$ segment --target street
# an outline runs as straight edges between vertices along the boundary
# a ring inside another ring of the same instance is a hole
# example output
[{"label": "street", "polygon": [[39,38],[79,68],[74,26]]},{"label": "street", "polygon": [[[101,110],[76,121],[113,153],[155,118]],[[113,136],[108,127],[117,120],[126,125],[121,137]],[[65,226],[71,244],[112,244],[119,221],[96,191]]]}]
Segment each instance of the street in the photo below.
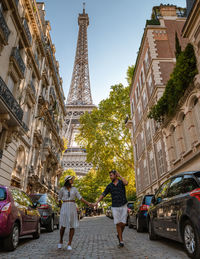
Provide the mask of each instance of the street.
[{"label": "street", "polygon": [[33,241],[32,237],[25,237],[21,239],[18,248],[13,252],[7,252],[0,249],[0,259],[28,259],[47,258],[45,259],[54,258],[64,258],[77,259],[82,258],[86,259],[99,258],[111,258],[116,259],[120,258],[161,259],[173,259],[178,258],[183,259],[188,258],[183,249],[183,245],[176,242],[165,239],[161,239],[154,242],[149,240],[147,233],[137,233],[136,230],[126,227],[124,234],[125,247],[119,249],[117,246],[118,243],[116,235],[115,227],[112,220],[104,216],[99,216],[95,217],[89,217],[81,219],[79,229],[76,231],[72,245],[73,249],[72,251],[67,251],[66,247],[67,243],[67,235],[64,236],[65,244],[62,250],[57,250],[57,245],[59,238],[59,231],[55,229],[53,233],[49,233],[45,230],[43,230],[39,239]]}]

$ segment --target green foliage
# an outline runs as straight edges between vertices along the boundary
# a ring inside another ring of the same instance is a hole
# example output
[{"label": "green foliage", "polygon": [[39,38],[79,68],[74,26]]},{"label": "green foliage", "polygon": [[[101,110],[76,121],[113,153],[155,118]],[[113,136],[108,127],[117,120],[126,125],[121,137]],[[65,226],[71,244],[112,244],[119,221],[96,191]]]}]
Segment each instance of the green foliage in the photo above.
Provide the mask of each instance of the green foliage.
[{"label": "green foliage", "polygon": [[160,21],[157,19],[152,19],[150,20],[146,20],[146,26],[149,25],[160,25]]},{"label": "green foliage", "polygon": [[127,78],[128,85],[131,86],[132,84],[133,78],[135,67],[133,64],[132,66],[128,66],[127,75],[126,80]]},{"label": "green foliage", "polygon": [[64,171],[61,177],[60,178],[59,183],[60,187],[63,187],[65,182],[64,180],[67,175],[75,176],[75,179],[77,177],[75,171],[71,169],[67,169],[69,170]]},{"label": "green foliage", "polygon": [[196,59],[193,46],[189,43],[186,47],[184,51],[179,54],[177,58],[177,62],[175,67],[166,86],[165,90],[162,97],[158,100],[157,104],[152,107],[148,116],[148,117],[153,119],[159,122],[163,121],[165,116],[172,116],[175,112],[178,105],[180,99],[184,94],[187,88],[193,81],[196,74],[198,73],[196,63]]},{"label": "green foliage", "polygon": [[[98,183],[94,190],[92,186],[87,190],[91,190],[92,196],[87,198],[93,199],[95,190],[99,196],[110,181],[108,172],[113,169],[115,169],[122,175],[128,178],[131,183],[129,186],[130,190],[127,189],[128,193],[131,197],[135,195],[135,180],[134,169],[133,154],[131,142],[131,136],[129,131],[126,127],[124,121],[128,114],[130,116],[130,106],[129,95],[130,87],[125,87],[121,84],[111,86],[111,91],[109,97],[106,99],[101,101],[98,108],[94,109],[91,113],[85,113],[80,119],[81,126],[80,127],[80,134],[76,139],[82,147],[86,148],[87,152],[87,161],[92,163],[95,169],[97,168],[95,177]],[[131,73],[127,73],[127,76],[132,75]],[[131,67],[129,71],[134,71]],[[90,178],[93,179],[90,174]]]}]

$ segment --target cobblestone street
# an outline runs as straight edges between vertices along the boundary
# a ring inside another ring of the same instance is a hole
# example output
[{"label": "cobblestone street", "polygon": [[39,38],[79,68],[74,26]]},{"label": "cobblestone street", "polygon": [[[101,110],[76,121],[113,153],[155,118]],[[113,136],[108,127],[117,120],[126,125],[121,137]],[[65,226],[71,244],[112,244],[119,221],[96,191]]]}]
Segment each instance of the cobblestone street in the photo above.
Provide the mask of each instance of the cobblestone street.
[{"label": "cobblestone street", "polygon": [[[80,221],[80,227],[77,231],[74,237],[73,250],[69,252],[64,244],[63,250],[58,250],[57,245],[60,231],[56,230],[52,233],[47,233],[46,230],[42,230],[41,238],[37,240],[27,237],[22,238],[20,241],[19,247],[13,252],[8,253],[0,249],[0,259],[30,259],[47,258],[45,259],[54,258],[68,258],[73,259],[86,258],[90,259],[95,258],[112,258],[116,259],[121,258],[161,259],[173,259],[178,258],[183,259],[188,258],[185,253],[182,244],[164,239],[155,242],[149,241],[147,233],[138,233],[133,229],[126,228],[124,234],[125,247],[120,249],[117,246],[118,243],[116,235],[115,227],[112,220],[104,216],[97,217],[85,218]],[[65,235],[65,244],[67,241],[67,235]]]}]

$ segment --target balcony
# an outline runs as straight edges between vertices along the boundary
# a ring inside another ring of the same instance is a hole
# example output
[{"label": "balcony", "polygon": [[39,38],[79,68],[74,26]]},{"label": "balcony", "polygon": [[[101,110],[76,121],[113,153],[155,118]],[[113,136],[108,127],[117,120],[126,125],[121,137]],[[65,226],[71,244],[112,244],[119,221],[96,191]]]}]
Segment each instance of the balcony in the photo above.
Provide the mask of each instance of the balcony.
[{"label": "balcony", "polygon": [[11,55],[11,59],[13,62],[19,75],[21,79],[23,79],[25,75],[25,71],[26,67],[22,58],[20,54],[20,52],[18,48],[16,47],[15,46],[12,50]]},{"label": "balcony", "polygon": [[0,113],[3,114],[9,114],[10,118],[8,122],[8,125],[12,127],[19,126],[20,126],[26,131],[28,131],[28,128],[22,120],[23,116],[23,111],[11,92],[1,77],[0,78]]},{"label": "balcony", "polygon": [[5,20],[2,12],[1,11],[0,9],[0,39],[3,43],[5,46],[8,42],[8,38],[10,33],[10,31]]},{"label": "balcony", "polygon": [[86,153],[86,149],[82,148],[67,148],[65,151],[65,153],[71,152],[69,153],[74,152],[82,152]]},{"label": "balcony", "polygon": [[28,46],[30,47],[32,43],[32,38],[29,28],[28,24],[26,19],[24,19],[23,22],[23,24],[26,36],[28,40],[28,44],[29,42]]}]

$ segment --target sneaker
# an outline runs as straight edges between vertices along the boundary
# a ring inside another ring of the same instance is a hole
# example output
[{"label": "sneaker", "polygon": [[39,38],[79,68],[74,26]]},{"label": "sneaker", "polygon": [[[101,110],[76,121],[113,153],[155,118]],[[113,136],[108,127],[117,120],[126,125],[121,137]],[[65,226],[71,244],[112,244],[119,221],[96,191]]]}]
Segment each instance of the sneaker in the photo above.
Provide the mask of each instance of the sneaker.
[{"label": "sneaker", "polygon": [[124,247],[124,243],[122,242],[120,242],[118,246],[120,248]]},{"label": "sneaker", "polygon": [[67,247],[67,250],[72,250],[72,248],[69,244]]},{"label": "sneaker", "polygon": [[62,248],[62,244],[60,242],[58,245],[58,249],[61,249]]}]

